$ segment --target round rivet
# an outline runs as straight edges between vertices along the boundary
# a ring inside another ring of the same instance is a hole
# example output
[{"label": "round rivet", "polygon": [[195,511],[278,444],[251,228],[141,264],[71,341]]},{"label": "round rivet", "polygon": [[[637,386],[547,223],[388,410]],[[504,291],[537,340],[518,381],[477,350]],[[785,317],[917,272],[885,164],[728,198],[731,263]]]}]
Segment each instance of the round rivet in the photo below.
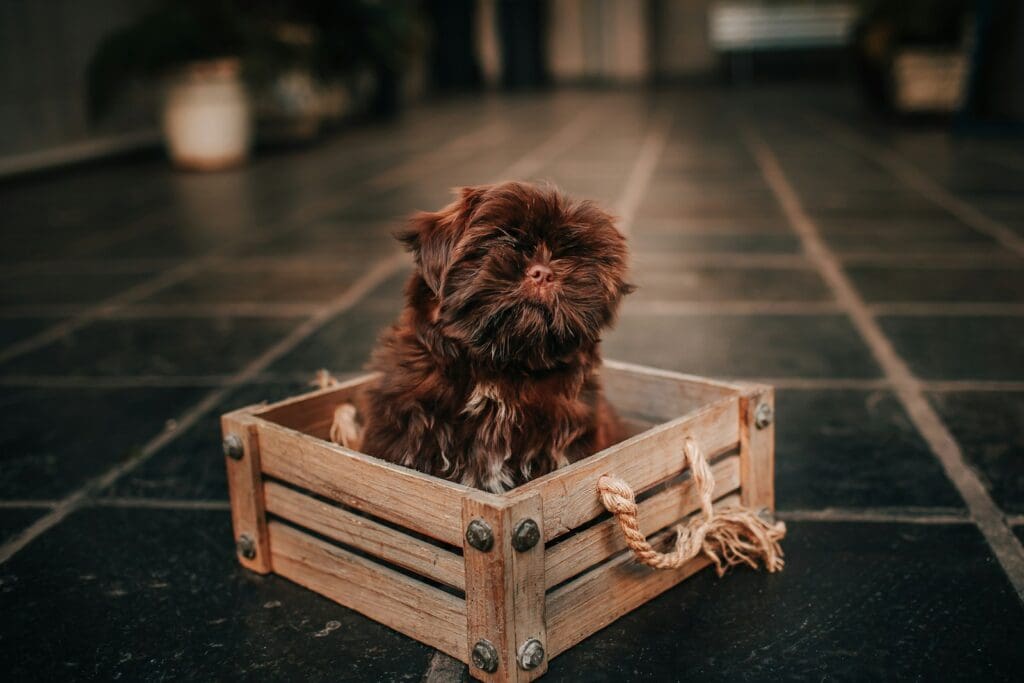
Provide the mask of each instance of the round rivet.
[{"label": "round rivet", "polygon": [[493,644],[487,640],[481,639],[475,645],[472,651],[471,656],[472,662],[474,666],[486,672],[491,673],[497,671],[499,664],[498,654]]},{"label": "round rivet", "polygon": [[465,536],[467,543],[474,548],[483,552],[491,550],[494,541],[491,527],[484,521],[480,519],[474,519],[468,524]]},{"label": "round rivet", "polygon": [[512,537],[512,544],[515,550],[522,552],[528,551],[536,545],[540,539],[540,530],[537,524],[533,519],[526,518],[517,523],[514,529]]},{"label": "round rivet", "polygon": [[519,648],[517,657],[519,665],[524,671],[530,671],[539,667],[544,660],[545,652],[542,644],[538,639],[530,638]]},{"label": "round rivet", "polygon": [[225,456],[239,461],[244,455],[244,448],[241,438],[234,434],[230,434],[224,438],[222,445]]},{"label": "round rivet", "polygon": [[757,429],[763,429],[771,425],[773,418],[773,411],[772,406],[768,403],[761,403],[757,408],[755,412],[755,425]]},{"label": "round rivet", "polygon": [[238,554],[244,558],[250,560],[254,559],[256,556],[256,546],[254,541],[250,536],[243,534],[238,539],[236,546]]}]

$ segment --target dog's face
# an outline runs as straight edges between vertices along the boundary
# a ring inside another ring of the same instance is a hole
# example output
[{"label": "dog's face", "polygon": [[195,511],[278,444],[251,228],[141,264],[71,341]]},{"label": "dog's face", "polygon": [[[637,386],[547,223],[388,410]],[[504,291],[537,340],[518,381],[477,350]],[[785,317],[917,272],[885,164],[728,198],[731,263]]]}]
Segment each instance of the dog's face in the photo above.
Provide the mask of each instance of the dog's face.
[{"label": "dog's face", "polygon": [[576,351],[592,347],[598,340],[602,329],[613,322],[621,297],[633,289],[625,282],[627,251],[625,240],[610,216],[589,202],[570,202],[553,189],[518,183],[462,188],[459,199],[439,212],[414,215],[409,230],[398,237],[414,252],[421,277],[434,296],[432,316],[446,335],[461,342],[474,359],[501,368],[544,369],[569,361]]}]

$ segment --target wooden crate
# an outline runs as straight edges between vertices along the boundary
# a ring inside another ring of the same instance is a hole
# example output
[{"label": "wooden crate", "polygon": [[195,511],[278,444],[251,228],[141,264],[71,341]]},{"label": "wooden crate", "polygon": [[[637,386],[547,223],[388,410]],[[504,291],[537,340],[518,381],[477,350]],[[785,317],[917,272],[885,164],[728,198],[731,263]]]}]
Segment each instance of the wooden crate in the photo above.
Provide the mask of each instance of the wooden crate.
[{"label": "wooden crate", "polygon": [[[677,570],[654,570],[635,562],[616,522],[603,508],[596,486],[603,474],[618,475],[639,494],[639,523],[654,543],[672,537],[674,525],[699,509],[698,498],[685,471],[684,439],[693,438],[713,465],[716,505],[739,503],[752,509],[773,511],[773,390],[768,386],[726,383],[606,361],[602,375],[608,397],[631,426],[634,436],[593,456],[498,496],[410,470],[330,443],[327,438],[336,404],[347,401],[371,375],[271,405],[249,407],[222,416],[234,532],[241,564],[255,572],[278,574],[467,663],[473,676],[488,681],[529,681],[543,674],[549,660],[709,564],[702,555]],[[487,526],[493,543],[485,545]],[[473,545],[466,536],[478,532]]]}]

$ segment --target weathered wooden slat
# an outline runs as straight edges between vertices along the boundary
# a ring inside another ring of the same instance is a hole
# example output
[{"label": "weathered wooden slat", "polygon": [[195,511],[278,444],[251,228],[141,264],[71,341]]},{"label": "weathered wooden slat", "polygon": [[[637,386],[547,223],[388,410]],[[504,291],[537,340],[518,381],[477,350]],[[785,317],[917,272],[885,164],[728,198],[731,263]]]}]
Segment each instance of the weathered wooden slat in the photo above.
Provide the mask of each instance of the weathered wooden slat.
[{"label": "weathered wooden slat", "polygon": [[482,550],[467,544],[464,551],[467,589],[467,647],[470,652],[481,639],[489,642],[498,654],[498,665],[496,671],[488,672],[471,664],[470,673],[477,679],[496,683],[531,681],[547,671],[547,657],[533,670],[524,670],[517,663],[518,649],[529,639],[537,639],[545,648],[547,637],[545,626],[544,546],[539,542],[529,550],[519,551],[513,547],[512,537],[517,524],[526,519],[532,519],[539,525],[542,519],[540,495],[519,499],[513,504],[495,505],[492,499],[471,495],[466,498],[463,514],[463,523],[466,527],[475,520],[485,522],[493,532],[492,548]]},{"label": "weathered wooden slat", "polygon": [[616,361],[606,360],[603,364],[601,372],[605,395],[621,414],[628,418],[642,418],[655,423],[660,423],[675,419],[705,405],[736,393],[736,388],[730,384],[669,371],[658,370]]},{"label": "weathered wooden slat", "polygon": [[267,535],[262,485],[260,447],[256,425],[258,421],[244,409],[224,415],[221,419],[222,431],[225,438],[235,437],[241,445],[241,457],[237,459],[225,455],[225,460],[233,528],[238,560],[244,566],[253,571],[264,574],[272,571]]},{"label": "weathered wooden slat", "polygon": [[[560,588],[548,594],[546,612],[549,637],[550,657],[554,657],[611,623],[620,617],[709,565],[711,561],[701,554],[677,570],[654,570],[635,561],[631,552],[626,550],[613,559]],[[667,530],[649,539],[656,545],[672,537],[674,530]],[[739,496],[729,496],[719,502],[715,507],[727,507],[738,504]]]},{"label": "weathered wooden slat", "polygon": [[[621,551],[627,546],[617,520],[612,517],[547,549],[545,558],[546,574],[546,587],[551,588]],[[645,535],[649,535],[693,513],[700,505],[698,494],[694,489],[692,480],[688,479],[677,483],[638,504],[638,518],[641,530]],[[711,469],[716,482],[713,496],[716,500],[740,487],[740,456],[731,456],[714,464]]]},{"label": "weathered wooden slat", "polygon": [[264,473],[322,496],[458,547],[463,545],[461,522],[463,496],[476,490],[386,462],[298,432],[262,419],[257,425],[264,456],[261,461]]},{"label": "weathered wooden slat", "polygon": [[[748,385],[740,399],[741,439],[741,477],[743,489],[742,498],[743,505],[755,510],[766,509],[773,512],[775,508],[774,493],[774,391],[772,387],[761,385]],[[769,417],[767,424],[758,425],[758,417]]]},{"label": "weathered wooden slat", "polygon": [[685,467],[684,440],[688,437],[695,438],[709,460],[739,444],[739,400],[735,396],[722,399],[690,414],[633,437],[592,456],[530,482],[507,494],[511,498],[540,492],[543,498],[545,540],[549,541],[574,529],[604,512],[597,490],[597,481],[604,473],[621,477],[638,493],[682,471]]},{"label": "weathered wooden slat", "polygon": [[462,661],[466,661],[466,612],[463,600],[341,549],[273,520],[268,525],[274,571],[282,576]]},{"label": "weathered wooden slat", "polygon": [[336,385],[283,400],[279,402],[254,409],[253,414],[261,418],[322,439],[327,439],[335,410],[338,405],[353,400],[358,390],[364,385],[375,379],[377,375],[371,373],[347,380]]},{"label": "weathered wooden slat", "polygon": [[328,504],[272,481],[264,484],[264,496],[266,511],[298,525],[431,579],[460,590],[465,589],[465,575],[463,559],[454,553],[351,512]]}]

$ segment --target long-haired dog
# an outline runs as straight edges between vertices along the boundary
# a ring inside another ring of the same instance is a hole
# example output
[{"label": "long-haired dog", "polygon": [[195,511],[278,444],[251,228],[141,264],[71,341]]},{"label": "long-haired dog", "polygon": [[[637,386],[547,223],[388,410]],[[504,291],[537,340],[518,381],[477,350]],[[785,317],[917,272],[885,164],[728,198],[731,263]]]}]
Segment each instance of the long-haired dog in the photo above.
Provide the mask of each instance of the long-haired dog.
[{"label": "long-haired dog", "polygon": [[611,216],[592,203],[571,201],[552,188],[510,181],[499,185],[461,188],[455,201],[441,210],[413,215],[408,230],[398,236],[414,255],[417,268],[406,286],[407,303],[397,323],[382,334],[369,366],[381,374],[357,399],[359,429],[335,439],[366,453],[443,478],[498,493],[603,449],[624,437],[619,420],[603,396],[599,376],[601,331],[613,323],[621,298],[633,289],[626,281],[627,247]]}]

